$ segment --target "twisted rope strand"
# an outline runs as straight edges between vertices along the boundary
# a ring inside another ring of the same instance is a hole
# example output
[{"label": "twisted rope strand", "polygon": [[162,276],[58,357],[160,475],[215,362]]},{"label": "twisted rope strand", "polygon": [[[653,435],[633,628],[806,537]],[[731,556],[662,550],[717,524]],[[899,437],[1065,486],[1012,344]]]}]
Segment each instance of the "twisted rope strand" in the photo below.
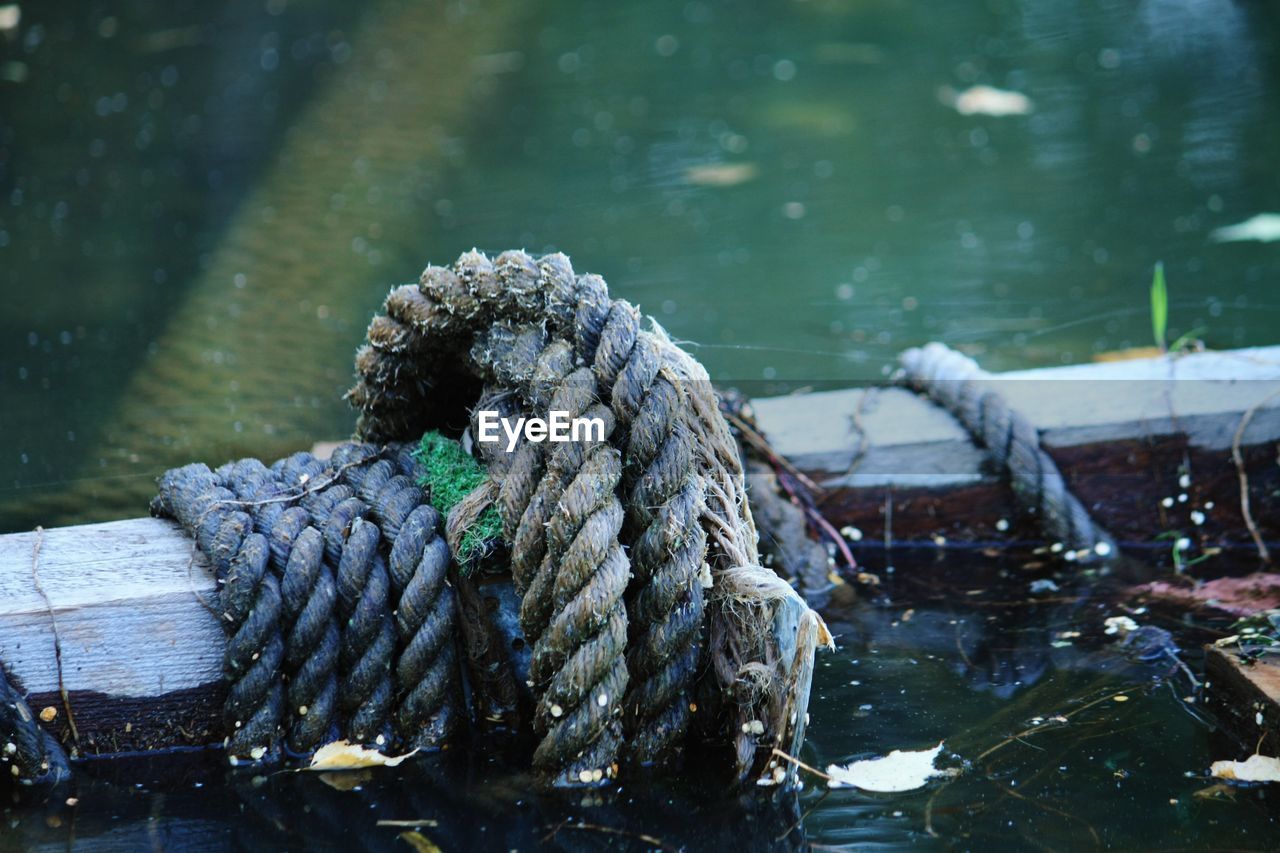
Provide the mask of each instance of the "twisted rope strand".
[{"label": "twisted rope strand", "polygon": [[1103,527],[1094,521],[1082,503],[1070,492],[1059,468],[1042,446],[1038,429],[1022,414],[1010,408],[1006,400],[991,385],[994,377],[971,359],[938,342],[904,352],[901,358],[906,381],[954,414],[974,439],[986,447],[996,463],[1007,471],[1015,494],[1025,511],[1036,516],[1047,535],[1065,546],[1073,558],[1085,563],[1109,562],[1120,555],[1114,539]]},{"label": "twisted rope strand", "polygon": [[[275,752],[283,711],[284,692],[281,670],[284,649],[280,634],[281,597],[277,580],[268,570],[269,548],[265,537],[252,531],[252,517],[237,508],[237,495],[223,484],[223,479],[200,463],[168,471],[160,480],[159,496],[153,503],[154,513],[173,517],[196,537],[199,548],[210,557],[218,584],[221,619],[228,641],[224,656],[224,676],[230,684],[223,710],[227,752],[233,758],[261,759]],[[249,472],[225,469],[223,475],[249,476]],[[234,480],[249,489],[248,480]]]},{"label": "twisted rope strand", "polygon": [[[398,459],[382,458],[368,466],[350,469],[346,477],[371,507],[371,515],[381,527],[384,541],[392,543],[386,559],[396,605],[394,616],[399,650],[395,666],[396,699],[393,715],[397,733],[413,748],[439,747],[452,736],[460,720],[457,691],[458,662],[454,637],[456,622],[456,601],[445,580],[451,559],[448,547],[440,531],[441,519],[436,509],[422,503],[424,495],[409,472],[416,468],[409,454],[397,454]],[[347,445],[334,451],[338,462],[351,455],[360,445]]]}]

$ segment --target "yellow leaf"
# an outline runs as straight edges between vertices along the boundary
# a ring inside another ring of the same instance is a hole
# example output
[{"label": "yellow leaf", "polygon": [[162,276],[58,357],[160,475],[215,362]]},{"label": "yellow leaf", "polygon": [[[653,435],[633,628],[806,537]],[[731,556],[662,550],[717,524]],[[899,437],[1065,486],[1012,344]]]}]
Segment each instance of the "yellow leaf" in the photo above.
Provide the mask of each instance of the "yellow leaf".
[{"label": "yellow leaf", "polygon": [[416,749],[404,755],[392,757],[375,750],[367,749],[359,744],[353,744],[345,740],[338,740],[322,747],[315,753],[307,769],[322,771],[356,769],[381,766],[394,767],[416,753]]},{"label": "yellow leaf", "polygon": [[400,834],[398,837],[414,848],[417,853],[441,853],[441,848],[419,831],[409,831]]}]

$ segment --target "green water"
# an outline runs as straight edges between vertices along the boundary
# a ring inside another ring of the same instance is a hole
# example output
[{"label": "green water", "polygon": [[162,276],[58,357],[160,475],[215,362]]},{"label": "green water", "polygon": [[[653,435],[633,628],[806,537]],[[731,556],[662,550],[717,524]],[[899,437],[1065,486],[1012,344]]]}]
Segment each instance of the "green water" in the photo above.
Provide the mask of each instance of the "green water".
[{"label": "green water", "polygon": [[[966,348],[992,369],[1087,360],[1093,352],[1151,343],[1146,293],[1153,261],[1164,259],[1171,289],[1171,337],[1195,329],[1216,347],[1275,343],[1277,244],[1211,242],[1209,231],[1280,207],[1274,152],[1280,149],[1280,21],[1268,2],[814,2],[540,5],[453,79],[378,82],[446,89],[472,72],[478,109],[457,127],[437,127],[445,155],[415,186],[413,204],[387,204],[326,273],[360,296],[318,350],[265,354],[282,369],[321,360],[330,372],[309,372],[297,393],[323,414],[307,428],[346,435],[352,419],[338,399],[365,318],[391,284],[412,280],[425,261],[448,262],[468,248],[562,250],[662,321],[723,381],[863,381],[879,377],[902,348],[934,338]],[[19,28],[0,41],[7,82],[0,82],[0,429],[0,499],[15,499],[108,471],[102,426],[233,222],[264,213],[241,207],[263,173],[291,157],[290,121],[341,80],[359,20],[351,4],[238,1],[216,12],[200,4],[27,4]],[[1030,116],[964,117],[939,102],[938,89],[978,83],[1024,92],[1035,105]],[[213,387],[202,401],[196,367],[192,385],[153,405],[153,417],[223,399]],[[126,448],[138,457],[128,475],[144,482],[171,463],[156,447]],[[246,257],[247,274],[301,290],[287,267],[259,269]],[[15,517],[0,529],[86,517],[84,506],[43,518]],[[485,19],[493,7],[444,5],[440,15]],[[345,140],[352,163],[376,143],[355,129]],[[307,252],[305,220],[283,238]],[[282,431],[301,414],[283,407],[272,416]],[[219,450],[206,438],[184,458]]]},{"label": "green water", "polygon": [[[380,218],[344,235],[324,271],[361,308],[326,320],[329,337],[310,336],[318,306],[298,303],[298,326],[263,330],[291,341],[287,352],[265,345],[259,361],[298,378],[295,400],[271,412],[276,431],[302,424],[314,439],[346,435],[354,422],[339,398],[365,321],[388,288],[469,248],[563,250],[686,342],[718,380],[767,388],[879,380],[902,348],[936,338],[967,350],[992,369],[1084,361],[1096,352],[1151,343],[1147,291],[1152,263],[1164,260],[1171,294],[1170,337],[1192,330],[1218,348],[1275,343],[1280,243],[1214,243],[1210,231],[1280,207],[1280,18],[1270,2],[934,2],[811,2],[529,4],[515,27],[489,3],[439,4],[441,18],[493,24],[492,43],[441,79],[374,81],[368,96],[403,85],[474,98],[471,114],[431,131],[441,154],[398,195],[368,200]],[[142,515],[153,477],[174,461],[267,450],[260,434],[233,442],[230,430],[174,452],[103,435],[166,334],[167,324],[207,281],[227,235],[250,221],[279,243],[254,194],[268,175],[296,159],[295,122],[343,81],[363,21],[360,4],[234,0],[228,4],[22,3],[22,22],[0,45],[0,531],[103,517],[90,500],[27,511],[29,496],[69,494],[85,482],[130,489],[127,515]],[[1227,801],[1194,798],[1208,762],[1232,750],[1163,686],[1074,726],[1008,747],[937,794],[929,836],[924,811],[937,788],[892,798],[806,789],[802,835],[814,844],[900,844],[1248,848],[1274,847],[1274,798],[1246,791]],[[917,596],[918,619],[893,628],[874,607],[836,617],[843,648],[818,668],[808,760],[823,765],[893,748],[947,744],[969,760],[1037,716],[1063,712],[1091,691],[1150,684],[1151,672],[1120,665],[1103,650],[1051,650],[1043,625],[1016,611],[991,624],[985,658],[964,646],[948,619],[985,619],[985,611],[950,614],[926,636],[928,598]],[[494,849],[529,845],[570,814],[704,846],[747,843],[737,806],[706,804],[705,826],[690,831],[683,800],[627,806],[628,792],[590,809],[560,800],[530,806],[520,781],[466,767],[467,784],[404,801],[383,781],[348,799],[321,787],[313,792],[337,825],[308,826],[287,780],[257,800],[203,765],[188,784],[171,773],[129,769],[84,797],[82,834],[201,831],[222,847],[263,843],[399,846],[394,833],[365,825],[379,807],[399,819],[424,806],[472,821],[445,834],[457,846],[494,832]],[[959,116],[938,94],[980,83],[1025,93],[1035,105],[1029,116]],[[145,402],[147,420],[224,407],[226,388],[202,385],[199,361],[171,398]],[[243,272],[293,298],[311,285],[298,267],[279,267],[248,254]],[[21,838],[61,846],[75,821],[50,828],[36,811],[21,814]],[[355,167],[382,142],[357,127],[334,144]],[[286,238],[301,259],[333,247],[309,245],[305,211]],[[787,808],[764,816],[752,844],[790,828]],[[625,846],[635,837],[581,832],[574,844]]]}]

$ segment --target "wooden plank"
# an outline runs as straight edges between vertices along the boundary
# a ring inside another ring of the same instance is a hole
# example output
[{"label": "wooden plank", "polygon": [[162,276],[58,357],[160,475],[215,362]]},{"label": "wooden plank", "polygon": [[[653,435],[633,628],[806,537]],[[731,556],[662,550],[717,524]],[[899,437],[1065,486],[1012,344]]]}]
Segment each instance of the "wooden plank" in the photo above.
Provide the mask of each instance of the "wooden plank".
[{"label": "wooden plank", "polygon": [[757,420],[775,450],[806,471],[822,473],[827,484],[833,487],[866,488],[884,486],[943,487],[969,485],[984,479],[981,467],[985,454],[973,445],[964,429],[948,413],[908,390],[895,387],[833,391],[754,400],[751,404]]},{"label": "wooden plank", "polygon": [[[221,626],[195,596],[213,597],[214,582],[207,565],[178,526],[164,519],[138,519],[0,536],[0,657],[30,696],[30,705],[59,709],[52,727],[61,735],[68,732],[61,702],[50,604],[62,647],[62,677],[77,721],[83,752],[144,748],[157,743],[198,743],[214,726],[221,693],[221,662],[225,643]],[[39,539],[38,576],[49,602],[38,593],[32,571]]]},{"label": "wooden plank", "polygon": [[1236,654],[1209,645],[1205,650],[1205,692],[1208,703],[1232,734],[1252,751],[1257,750],[1269,755],[1280,753],[1280,665],[1264,660],[1248,665],[1243,664]]},{"label": "wooden plank", "polygon": [[[1229,450],[1243,415],[1256,407],[1243,438],[1256,519],[1265,539],[1280,538],[1280,514],[1264,511],[1280,479],[1270,445],[1280,439],[1280,346],[1012,372],[994,375],[987,384],[1040,428],[1042,443],[1054,458],[1074,493],[1126,544],[1146,544],[1163,529],[1194,528],[1206,545],[1247,545],[1249,541],[1239,510],[1239,481]],[[990,470],[984,453],[952,416],[924,398],[900,387],[846,390],[754,400],[752,406],[759,426],[776,449],[828,490],[821,506],[835,524],[853,525],[874,541],[988,541],[1008,532],[1017,519],[1001,473]],[[1207,520],[1197,526],[1187,518],[1191,509],[1203,510]],[[1180,484],[1188,466],[1193,481],[1188,488]]]}]

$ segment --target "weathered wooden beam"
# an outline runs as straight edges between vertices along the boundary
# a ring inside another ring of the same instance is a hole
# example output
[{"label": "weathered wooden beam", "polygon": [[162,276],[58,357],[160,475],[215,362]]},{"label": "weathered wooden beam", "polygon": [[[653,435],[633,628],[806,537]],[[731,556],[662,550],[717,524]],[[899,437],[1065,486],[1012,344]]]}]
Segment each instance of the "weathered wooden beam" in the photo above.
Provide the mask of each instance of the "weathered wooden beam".
[{"label": "weathered wooden beam", "polygon": [[1256,750],[1272,756],[1280,750],[1280,666],[1265,659],[1247,666],[1230,651],[1210,646],[1205,648],[1205,686],[1207,701],[1227,729],[1243,743]]},{"label": "weathered wooden beam", "polygon": [[225,637],[213,613],[202,604],[214,596],[214,581],[208,567],[181,529],[169,520],[138,519],[0,536],[0,657],[28,696],[32,709],[55,708],[57,713],[50,726],[64,742],[75,745],[60,694],[54,623],[61,648],[61,674],[78,732],[78,749],[84,753],[118,752],[215,741],[224,688],[220,677]]},{"label": "weathered wooden beam", "polygon": [[[1280,439],[1280,346],[1012,372],[996,375],[988,384],[1041,430],[1041,440],[1079,498],[1123,543],[1143,545],[1163,530],[1180,529],[1203,537],[1204,544],[1250,544],[1240,510],[1239,480],[1230,450],[1244,415],[1253,411],[1241,439],[1259,531],[1269,540],[1280,538],[1280,513],[1266,511],[1280,482],[1274,446]],[[950,542],[985,542],[1006,537],[1017,516],[1001,472],[989,469],[983,453],[954,418],[921,396],[899,387],[842,390],[755,400],[752,405],[759,425],[776,450],[827,489],[822,508],[835,523],[857,525],[871,540],[929,541],[943,535]],[[1201,525],[1189,520],[1191,510],[1206,514]]]}]

